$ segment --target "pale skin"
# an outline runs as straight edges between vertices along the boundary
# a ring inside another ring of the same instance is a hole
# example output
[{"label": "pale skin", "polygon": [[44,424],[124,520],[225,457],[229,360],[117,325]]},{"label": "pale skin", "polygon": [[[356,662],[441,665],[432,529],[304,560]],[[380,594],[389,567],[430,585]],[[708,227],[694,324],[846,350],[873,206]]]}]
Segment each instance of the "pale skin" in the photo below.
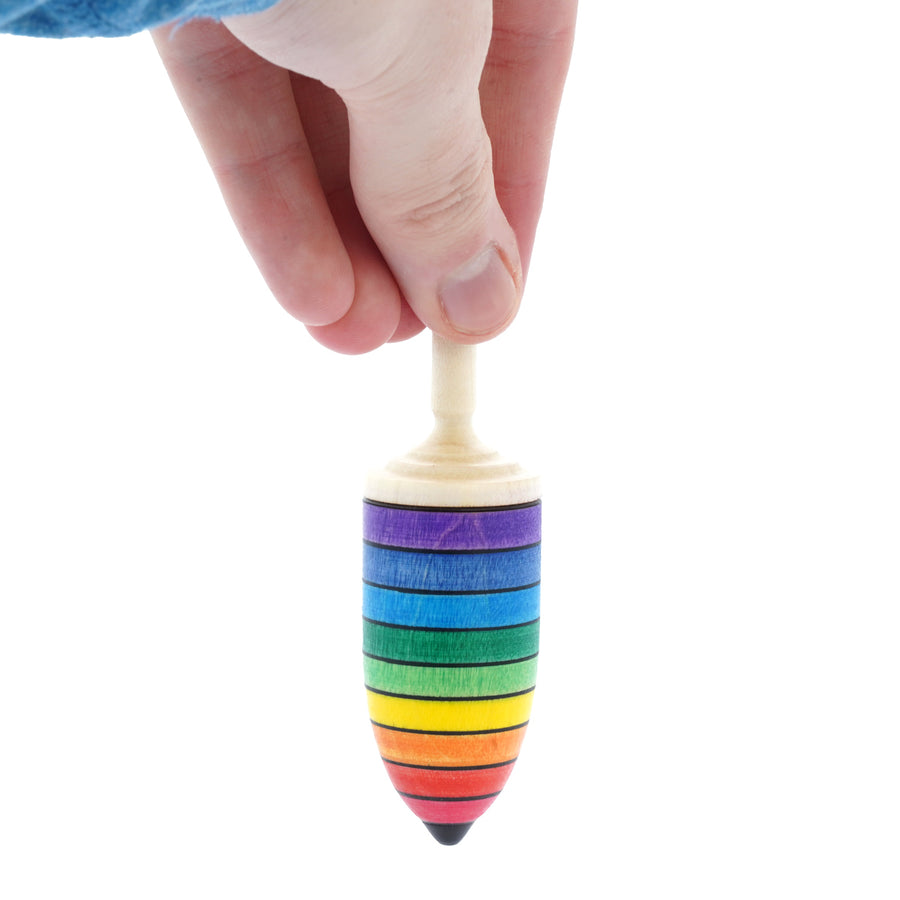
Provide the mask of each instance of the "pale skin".
[{"label": "pale skin", "polygon": [[546,182],[552,138],[573,41],[577,0],[283,0],[267,11],[215,22],[199,20],[155,30],[154,41],[209,161],[237,227],[275,298],[324,345],[342,353],[360,353],[413,336],[426,326],[451,340],[474,344],[494,337],[510,325],[519,309]]}]

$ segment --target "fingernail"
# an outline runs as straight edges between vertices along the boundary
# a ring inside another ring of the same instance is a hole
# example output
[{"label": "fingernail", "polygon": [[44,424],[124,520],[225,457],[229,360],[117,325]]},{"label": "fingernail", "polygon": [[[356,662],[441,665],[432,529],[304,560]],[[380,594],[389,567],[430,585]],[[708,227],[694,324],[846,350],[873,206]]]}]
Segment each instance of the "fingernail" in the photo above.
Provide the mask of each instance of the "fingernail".
[{"label": "fingernail", "polygon": [[511,318],[515,310],[518,298],[517,286],[496,245],[491,243],[470,260],[445,277],[439,288],[439,298],[447,320],[457,331],[473,335],[486,334],[498,328]]}]

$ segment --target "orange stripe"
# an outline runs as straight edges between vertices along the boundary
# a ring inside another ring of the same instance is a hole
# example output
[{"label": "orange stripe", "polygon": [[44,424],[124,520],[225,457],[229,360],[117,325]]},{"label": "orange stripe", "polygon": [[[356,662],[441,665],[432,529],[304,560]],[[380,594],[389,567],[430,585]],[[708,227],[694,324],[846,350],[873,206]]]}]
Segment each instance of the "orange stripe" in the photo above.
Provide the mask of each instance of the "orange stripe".
[{"label": "orange stripe", "polygon": [[376,741],[382,756],[387,760],[416,765],[462,766],[467,765],[484,765],[512,760],[517,757],[526,731],[525,727],[493,733],[474,735],[458,734],[440,735],[404,732],[384,728],[373,724]]}]

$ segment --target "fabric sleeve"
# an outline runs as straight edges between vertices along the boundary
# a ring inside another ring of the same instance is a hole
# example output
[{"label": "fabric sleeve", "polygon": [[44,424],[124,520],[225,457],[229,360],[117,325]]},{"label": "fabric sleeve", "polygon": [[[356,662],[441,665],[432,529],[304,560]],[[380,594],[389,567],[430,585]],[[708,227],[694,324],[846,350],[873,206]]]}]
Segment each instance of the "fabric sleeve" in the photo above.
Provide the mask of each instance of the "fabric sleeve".
[{"label": "fabric sleeve", "polygon": [[276,0],[0,0],[0,32],[25,36],[59,38],[74,37],[113,37],[129,35],[166,23],[197,18],[209,18],[218,19],[227,16],[261,11],[275,4]]}]

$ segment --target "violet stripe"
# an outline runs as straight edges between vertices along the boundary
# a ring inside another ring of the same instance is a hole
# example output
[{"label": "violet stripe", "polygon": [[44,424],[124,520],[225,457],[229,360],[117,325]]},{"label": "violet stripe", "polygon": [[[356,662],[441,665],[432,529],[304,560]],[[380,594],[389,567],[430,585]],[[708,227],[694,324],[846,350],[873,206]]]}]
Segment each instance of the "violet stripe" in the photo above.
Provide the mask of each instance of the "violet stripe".
[{"label": "violet stripe", "polygon": [[519,547],[538,543],[541,538],[541,508],[539,504],[520,507],[455,511],[391,507],[364,502],[364,540],[393,547],[429,550],[481,550]]}]

